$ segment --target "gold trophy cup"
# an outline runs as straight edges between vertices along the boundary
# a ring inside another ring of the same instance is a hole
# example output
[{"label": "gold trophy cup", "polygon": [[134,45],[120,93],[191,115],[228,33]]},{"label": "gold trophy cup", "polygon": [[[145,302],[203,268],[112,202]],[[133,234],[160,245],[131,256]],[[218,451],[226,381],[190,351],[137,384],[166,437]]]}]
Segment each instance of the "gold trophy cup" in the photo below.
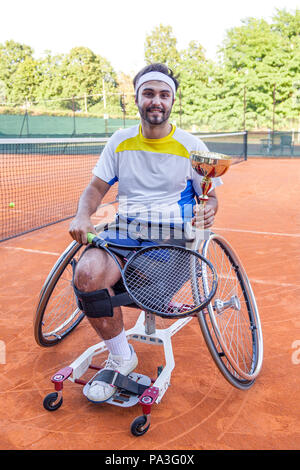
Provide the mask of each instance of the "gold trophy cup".
[{"label": "gold trophy cup", "polygon": [[[201,183],[202,195],[198,197],[199,203],[204,207],[208,199],[208,193],[212,186],[212,182],[211,178],[220,176],[226,173],[231,163],[231,157],[227,155],[204,151],[192,151],[189,156],[192,167],[199,175],[203,176]],[[197,237],[202,238],[206,236],[203,230],[197,230],[190,222],[185,225],[185,237],[187,241],[192,241]]]},{"label": "gold trophy cup", "polygon": [[199,197],[200,203],[204,205],[208,199],[207,195],[212,186],[211,178],[215,177],[219,177],[226,173],[231,163],[231,157],[227,155],[217,153],[201,151],[195,151],[190,153],[190,161],[193,168],[199,175],[203,176],[203,179],[201,183],[202,193]]}]

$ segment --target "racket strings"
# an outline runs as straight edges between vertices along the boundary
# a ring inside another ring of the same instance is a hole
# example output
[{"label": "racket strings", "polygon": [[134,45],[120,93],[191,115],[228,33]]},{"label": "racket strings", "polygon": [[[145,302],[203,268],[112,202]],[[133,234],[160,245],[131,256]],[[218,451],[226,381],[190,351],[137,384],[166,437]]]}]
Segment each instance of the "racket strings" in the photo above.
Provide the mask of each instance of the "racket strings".
[{"label": "racket strings", "polygon": [[183,249],[181,250],[176,247],[163,248],[159,247],[155,247],[136,255],[126,268],[124,275],[126,286],[128,291],[139,305],[143,308],[162,316],[171,317],[177,315],[187,315],[193,310],[206,301],[207,297],[204,292],[203,287],[203,275],[206,275],[206,284],[212,289],[214,279],[214,275],[213,271],[207,263],[203,269],[203,260],[195,254]]}]

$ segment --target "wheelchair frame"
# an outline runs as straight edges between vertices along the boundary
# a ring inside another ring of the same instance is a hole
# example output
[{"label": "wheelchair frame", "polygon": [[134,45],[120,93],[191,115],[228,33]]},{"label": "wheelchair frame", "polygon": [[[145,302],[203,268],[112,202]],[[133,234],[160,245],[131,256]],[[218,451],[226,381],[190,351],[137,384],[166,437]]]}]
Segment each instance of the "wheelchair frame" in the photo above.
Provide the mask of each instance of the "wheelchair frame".
[{"label": "wheelchair frame", "polygon": [[[211,303],[207,308],[191,316],[176,320],[171,326],[165,329],[156,329],[156,316],[146,311],[141,312],[134,327],[126,331],[127,340],[139,341],[145,344],[164,346],[165,366],[159,369],[157,378],[152,380],[148,389],[141,395],[137,397],[134,404],[138,402],[142,408],[142,416],[137,417],[131,425],[131,433],[137,436],[144,434],[149,428],[150,424],[151,408],[154,403],[159,404],[170,385],[172,372],[175,366],[171,337],[179,331],[192,320],[194,316],[198,317],[201,330],[211,355],[222,374],[232,385],[240,389],[245,390],[252,386],[261,369],[263,356],[263,342],[259,316],[254,296],[245,271],[236,254],[226,240],[221,237],[211,233],[207,240],[201,240],[196,232],[196,239],[190,242],[188,247],[194,249],[208,250],[210,242],[218,243],[236,270],[238,282],[242,284],[242,290],[246,300],[253,344],[253,355],[251,369],[249,374],[244,374],[231,357],[226,346],[222,341],[222,336],[218,324],[218,320],[214,321],[214,317],[217,307]],[[52,376],[51,380],[55,388],[55,392],[47,395],[44,400],[44,407],[51,412],[61,407],[63,399],[62,394],[64,381],[68,379],[72,382],[86,386],[88,382],[82,380],[83,375],[90,369],[101,370],[93,364],[93,358],[107,350],[103,340],[86,350],[68,366],[60,370]],[[43,302],[43,295],[51,283],[51,278],[57,270],[62,269],[59,278],[64,270],[58,262],[51,271],[46,281],[39,300],[38,308],[47,309],[47,302]],[[76,251],[74,244],[70,244],[62,256]],[[113,405],[126,406],[117,400],[114,404],[114,396],[106,402]],[[83,317],[79,317],[74,326],[69,328],[68,333],[75,328]],[[35,335],[38,343],[37,329],[38,315],[35,322]],[[97,233],[103,229],[103,225],[99,224],[96,228]],[[38,322],[42,321],[41,315]],[[128,395],[127,400],[132,399]]]}]

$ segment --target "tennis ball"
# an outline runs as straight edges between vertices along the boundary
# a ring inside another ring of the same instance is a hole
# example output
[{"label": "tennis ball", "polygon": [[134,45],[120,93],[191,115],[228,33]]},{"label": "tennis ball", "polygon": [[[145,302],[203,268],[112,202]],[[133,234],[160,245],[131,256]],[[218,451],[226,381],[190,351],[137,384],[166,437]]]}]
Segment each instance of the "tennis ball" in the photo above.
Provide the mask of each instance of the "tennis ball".
[{"label": "tennis ball", "polygon": [[15,207],[15,203],[14,202],[10,202],[9,205],[10,208],[14,208]]}]

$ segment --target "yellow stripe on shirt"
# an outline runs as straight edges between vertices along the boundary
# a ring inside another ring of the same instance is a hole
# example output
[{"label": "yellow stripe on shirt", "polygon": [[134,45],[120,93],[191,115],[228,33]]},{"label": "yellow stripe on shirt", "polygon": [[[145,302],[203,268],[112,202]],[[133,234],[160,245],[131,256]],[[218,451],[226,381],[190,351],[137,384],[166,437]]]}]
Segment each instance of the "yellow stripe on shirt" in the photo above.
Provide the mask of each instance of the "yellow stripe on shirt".
[{"label": "yellow stripe on shirt", "polygon": [[142,136],[141,132],[134,137],[125,140],[118,145],[115,151],[117,153],[125,151],[143,151],[147,152],[174,155],[189,158],[189,153],[185,147],[173,137],[175,126],[173,126],[172,132],[167,136],[163,138],[159,139],[147,139]]}]

